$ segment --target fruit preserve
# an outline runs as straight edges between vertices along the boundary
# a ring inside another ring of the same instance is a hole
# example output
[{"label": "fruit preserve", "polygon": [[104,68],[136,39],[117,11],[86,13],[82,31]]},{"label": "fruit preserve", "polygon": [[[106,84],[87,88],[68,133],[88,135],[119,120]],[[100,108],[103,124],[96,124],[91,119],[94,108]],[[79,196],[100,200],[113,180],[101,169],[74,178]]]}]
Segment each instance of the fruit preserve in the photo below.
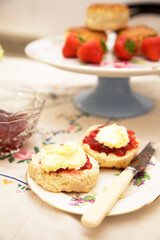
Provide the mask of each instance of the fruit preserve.
[{"label": "fruit preserve", "polygon": [[[26,139],[26,134],[27,133],[23,134],[26,130],[28,125],[27,118],[27,114],[21,113],[23,114],[14,114],[7,112],[3,110],[0,110],[0,155],[7,155],[12,149],[12,152],[16,152],[21,146],[24,140],[25,137]],[[29,131],[28,133],[28,138],[29,136]]]},{"label": "fruit preserve", "polygon": [[83,139],[83,144],[88,144],[92,150],[96,151],[100,153],[104,153],[103,152],[107,155],[111,153],[112,153],[118,156],[124,156],[128,150],[136,149],[138,146],[138,142],[136,140],[135,133],[133,131],[129,130],[127,130],[128,135],[129,139],[129,143],[124,147],[116,148],[110,148],[101,143],[98,142],[95,138],[97,134],[100,130],[102,128],[107,125],[103,125],[94,130],[87,136]]},{"label": "fruit preserve", "polygon": [[[92,164],[90,162],[88,155],[86,155],[86,157],[87,161],[86,161],[85,165],[78,170],[70,169],[63,169],[61,168],[54,172],[59,173],[60,172],[67,173],[76,174],[81,172],[79,171],[88,170],[92,168]],[[52,174],[52,172],[48,173],[51,174]]]}]

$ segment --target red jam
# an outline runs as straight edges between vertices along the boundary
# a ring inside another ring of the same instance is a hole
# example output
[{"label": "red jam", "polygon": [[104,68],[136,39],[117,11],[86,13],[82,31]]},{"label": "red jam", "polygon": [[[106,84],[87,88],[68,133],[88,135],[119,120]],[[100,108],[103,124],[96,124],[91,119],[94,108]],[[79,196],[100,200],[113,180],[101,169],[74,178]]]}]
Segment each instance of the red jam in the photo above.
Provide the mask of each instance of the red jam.
[{"label": "red jam", "polygon": [[54,172],[59,173],[61,172],[62,174],[62,172],[64,173],[77,174],[78,173],[79,175],[80,171],[87,170],[91,169],[92,168],[92,164],[90,162],[88,155],[86,155],[86,157],[87,161],[86,161],[85,165],[78,170],[70,169],[63,169],[61,168],[56,171],[52,171],[48,173],[51,174]]},{"label": "red jam", "polygon": [[124,156],[128,150],[135,149],[138,147],[138,142],[136,140],[135,133],[133,131],[129,130],[127,130],[128,136],[130,141],[129,142],[125,147],[115,148],[110,148],[101,143],[98,142],[95,138],[97,134],[100,130],[100,128],[102,128],[107,125],[103,125],[92,131],[91,132],[90,134],[83,139],[83,143],[89,145],[91,149],[100,153],[103,152],[107,155],[111,153],[112,153],[118,156]]},{"label": "red jam", "polygon": [[92,164],[90,162],[88,155],[86,155],[87,160],[84,166],[80,168],[81,171],[91,169],[92,168]]},{"label": "red jam", "polygon": [[[18,149],[22,146],[23,142],[26,137],[26,134],[24,134],[28,126],[27,118],[27,114],[23,113],[19,114],[14,114],[7,112],[3,110],[0,110],[0,153],[6,153],[11,151],[9,150],[13,150],[13,151]],[[27,137],[29,137],[29,132]]]}]

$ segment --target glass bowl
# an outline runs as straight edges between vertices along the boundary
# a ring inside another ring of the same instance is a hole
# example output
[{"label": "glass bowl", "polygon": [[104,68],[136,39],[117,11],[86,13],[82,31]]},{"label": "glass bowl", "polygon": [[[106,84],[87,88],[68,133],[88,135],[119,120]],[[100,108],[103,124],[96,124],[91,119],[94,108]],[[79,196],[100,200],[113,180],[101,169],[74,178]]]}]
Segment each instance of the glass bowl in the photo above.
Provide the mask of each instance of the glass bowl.
[{"label": "glass bowl", "polygon": [[29,87],[22,85],[9,82],[3,80],[0,83],[0,156],[9,155],[18,152],[24,143],[32,134],[35,130],[36,125],[37,125],[40,114],[44,106],[46,98],[45,94],[41,92],[37,92],[37,91]]}]

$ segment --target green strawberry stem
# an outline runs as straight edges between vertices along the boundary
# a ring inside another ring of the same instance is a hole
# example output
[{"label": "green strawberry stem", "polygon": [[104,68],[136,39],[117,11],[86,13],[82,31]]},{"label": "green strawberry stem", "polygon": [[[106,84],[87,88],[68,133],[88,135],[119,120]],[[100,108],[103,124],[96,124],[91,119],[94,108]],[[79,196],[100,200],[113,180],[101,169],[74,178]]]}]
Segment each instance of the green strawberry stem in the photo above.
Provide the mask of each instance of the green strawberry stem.
[{"label": "green strawberry stem", "polygon": [[107,51],[107,47],[104,41],[101,39],[100,42],[103,49],[106,54]]},{"label": "green strawberry stem", "polygon": [[135,52],[136,48],[135,42],[131,41],[133,40],[128,39],[124,42],[125,46],[125,49],[131,54],[133,54]]},{"label": "green strawberry stem", "polygon": [[79,34],[77,37],[80,41],[82,43],[86,42],[85,41]]}]

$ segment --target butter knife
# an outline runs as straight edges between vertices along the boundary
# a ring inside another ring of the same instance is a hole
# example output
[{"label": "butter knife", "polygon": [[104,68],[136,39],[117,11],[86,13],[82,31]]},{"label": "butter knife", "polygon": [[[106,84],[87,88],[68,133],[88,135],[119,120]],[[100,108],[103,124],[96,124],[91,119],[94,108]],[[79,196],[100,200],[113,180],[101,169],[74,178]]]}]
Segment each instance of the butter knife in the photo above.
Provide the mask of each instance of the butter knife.
[{"label": "butter knife", "polygon": [[153,142],[149,142],[146,146],[131,162],[127,167],[127,168],[120,173],[120,174],[113,182],[109,187],[104,189],[102,193],[83,215],[81,219],[82,224],[87,227],[92,228],[96,227],[102,222],[104,218],[109,212],[112,208],[120,196],[124,191],[129,184],[133,177],[139,172],[144,170],[147,165],[147,164],[153,155],[156,149],[156,144]]}]

